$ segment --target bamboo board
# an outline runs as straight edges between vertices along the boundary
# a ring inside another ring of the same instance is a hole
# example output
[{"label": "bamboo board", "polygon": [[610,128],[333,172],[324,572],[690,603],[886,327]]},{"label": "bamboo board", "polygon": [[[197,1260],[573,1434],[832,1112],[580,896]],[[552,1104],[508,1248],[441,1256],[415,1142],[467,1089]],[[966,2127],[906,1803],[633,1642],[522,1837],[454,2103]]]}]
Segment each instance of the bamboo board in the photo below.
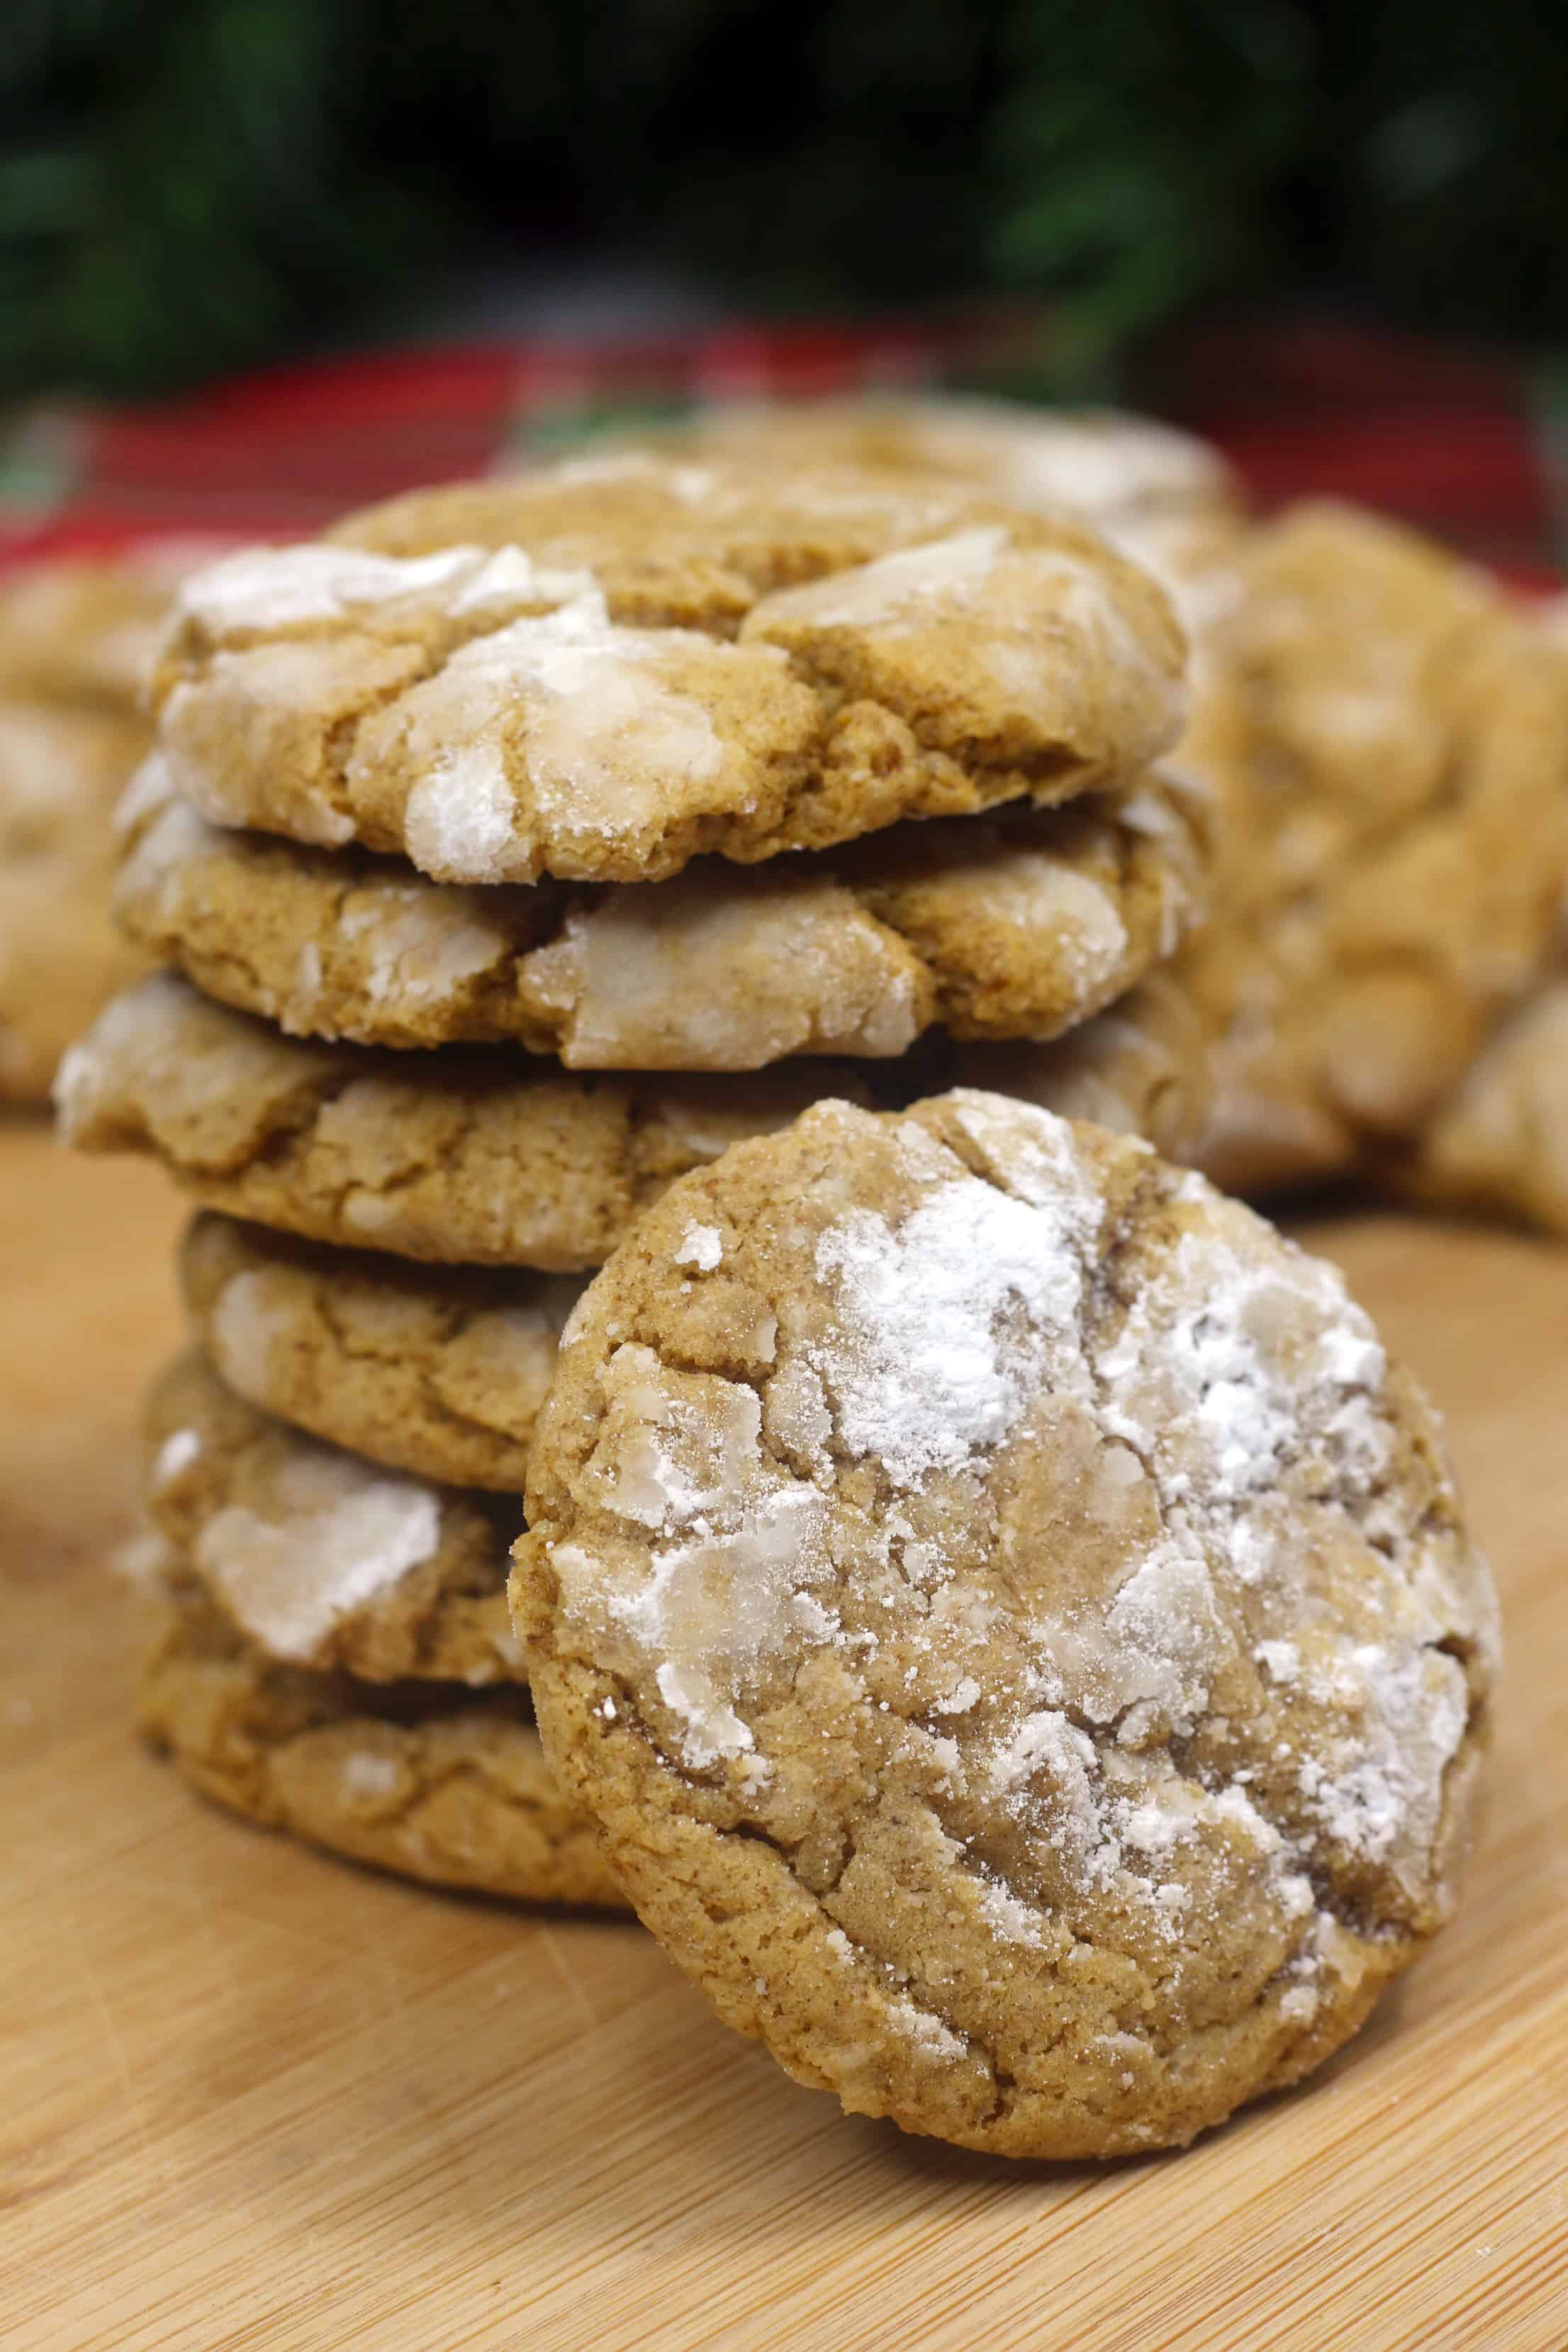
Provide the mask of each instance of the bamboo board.
[{"label": "bamboo board", "polygon": [[1249,2114],[1184,2155],[1097,2168],[1006,2167],[848,2120],[726,2032],[634,1925],[524,1912],[413,1890],[250,1830],[197,1803],[128,1736],[137,1612],[102,1564],[127,1528],[139,1387],[175,1335],[167,1253],[181,1213],[150,1167],[67,1159],[37,1127],[0,1127],[0,1777],[7,1870],[0,1937],[0,2345],[26,2352],[443,2352],[635,2347],[1063,2352],[1563,2352],[1568,2328],[1568,1255],[1521,1238],[1369,1215],[1309,1229],[1447,1406],[1458,1461],[1503,1590],[1511,1653],[1488,1834],[1459,1922],[1315,2086]]}]

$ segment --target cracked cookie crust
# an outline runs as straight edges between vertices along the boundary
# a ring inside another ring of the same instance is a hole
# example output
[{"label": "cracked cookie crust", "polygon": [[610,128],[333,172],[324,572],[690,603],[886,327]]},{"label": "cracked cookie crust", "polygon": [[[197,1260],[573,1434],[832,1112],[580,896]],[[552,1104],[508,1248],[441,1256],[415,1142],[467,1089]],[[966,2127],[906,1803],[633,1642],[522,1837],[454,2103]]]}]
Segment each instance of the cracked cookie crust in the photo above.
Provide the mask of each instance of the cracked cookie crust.
[{"label": "cracked cookie crust", "polygon": [[750,863],[790,848],[822,848],[910,816],[957,816],[1024,797],[1046,805],[1138,772],[1167,747],[1180,726],[1184,641],[1161,590],[1091,533],[929,484],[897,485],[847,470],[778,482],[761,471],[628,457],[560,467],[516,480],[423,493],[341,524],[331,541],[232,556],[184,584],[154,680],[159,740],[181,794],[217,822],[402,855],[437,879],[458,882],[663,881],[704,851]]},{"label": "cracked cookie crust", "polygon": [[205,1212],[187,1227],[178,1259],[184,1305],[206,1355],[227,1384],[248,1402],[323,1439],[416,1477],[521,1494],[534,1423],[552,1377],[559,1332],[583,1287],[582,1277],[413,1265],[377,1253],[352,1253],[306,1243]]},{"label": "cracked cookie crust", "polygon": [[113,895],[119,923],[151,960],[176,963],[205,992],[304,1034],[404,1048],[504,1039],[580,1069],[751,1070],[800,1054],[897,1057],[936,1021],[960,1037],[1050,1038],[1096,1013],[1171,953],[1203,910],[1214,842],[1207,794],[1156,770],[1120,793],[1087,795],[1067,809],[897,828],[845,849],[742,871],[719,858],[702,861],[669,882],[636,887],[469,888],[433,883],[400,861],[316,849],[213,826],[170,792],[166,761],[156,756],[142,768],[121,814],[128,847]]},{"label": "cracked cookie crust", "polygon": [[512,1597],[546,1748],[569,1795],[596,1816],[635,1907],[733,2027],[761,2038],[793,2075],[909,2129],[1014,2156],[1083,2157],[1183,2143],[1247,2099],[1300,2077],[1342,2042],[1452,1909],[1496,1661],[1490,1580],[1467,1538],[1430,1410],[1330,1269],[1139,1144],[986,1094],[962,1092],[880,1118],[833,1102],[671,1188],[583,1297],[535,1440]]},{"label": "cracked cookie crust", "polygon": [[625,1899],[605,1866],[592,1823],[565,1803],[546,1763],[525,1691],[516,1687],[479,1696],[455,1685],[366,1684],[343,1674],[310,1673],[269,1656],[176,1571],[168,1615],[142,1677],[139,1715],[143,1734],[204,1794],[255,1822],[288,1832],[336,1854],[421,1882],[536,1902],[625,1908]]}]

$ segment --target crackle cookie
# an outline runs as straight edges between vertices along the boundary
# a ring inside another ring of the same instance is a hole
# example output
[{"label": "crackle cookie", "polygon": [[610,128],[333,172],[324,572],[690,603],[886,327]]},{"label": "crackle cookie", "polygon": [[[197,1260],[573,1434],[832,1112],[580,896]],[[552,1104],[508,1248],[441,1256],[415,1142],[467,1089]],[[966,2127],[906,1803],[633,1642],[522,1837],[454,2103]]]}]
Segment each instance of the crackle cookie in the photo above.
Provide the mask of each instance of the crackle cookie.
[{"label": "crackle cookie", "polygon": [[146,727],[129,710],[0,699],[0,1099],[44,1100],[61,1054],[112,993],[146,964],[147,956],[116,935],[108,917],[111,871],[110,812],[146,745]]},{"label": "crackle cookie", "polygon": [[595,1816],[632,1904],[731,2025],[761,2039],[795,2077],[910,2129],[1012,2156],[1087,2158],[1185,2142],[1244,2102],[1300,2077],[1339,2046],[1451,1911],[1488,1718],[1497,1641],[1489,1577],[1465,1535],[1432,1412],[1331,1269],[1144,1146],[992,1096],[963,1091],[890,1117],[830,1103],[673,1187],[584,1295],[536,1436],[512,1599],[545,1746],[568,1796]]},{"label": "crackle cookie", "polygon": [[1457,1090],[1406,1153],[1390,1156],[1375,1171],[1394,1188],[1431,1205],[1499,1213],[1568,1238],[1568,977],[1560,973],[1507,1020],[1473,1062]]},{"label": "crackle cookie", "polygon": [[164,1626],[143,1672],[140,1695],[141,1729],[199,1791],[259,1824],[286,1831],[335,1853],[421,1882],[532,1901],[624,1908],[591,1823],[564,1801],[544,1757],[525,1690],[517,1686],[481,1695],[440,1685],[369,1684],[342,1674],[312,1673],[278,1661],[245,1635],[191,1584],[176,1582]]},{"label": "crackle cookie", "polygon": [[169,791],[165,763],[156,755],[143,768],[121,814],[128,847],[113,899],[121,929],[151,958],[176,964],[205,992],[300,1034],[403,1048],[508,1038],[574,1069],[750,1070],[801,1055],[893,1058],[938,1021],[958,1036],[1050,1037],[1093,1014],[1171,952],[1202,910],[1214,844],[1209,795],[1156,770],[1120,793],[1089,795],[1065,809],[895,828],[846,849],[747,871],[711,858],[661,884],[574,889],[561,885],[479,888],[433,883],[400,862],[215,827]]},{"label": "crackle cookie", "polygon": [[801,472],[838,464],[934,477],[1034,511],[1069,515],[1108,530],[1156,518],[1231,511],[1239,502],[1236,478],[1219,451],[1196,437],[1152,417],[1108,409],[1051,409],[981,397],[869,395],[865,397],[717,405],[652,436],[658,447]]},{"label": "crackle cookie", "polygon": [[39,560],[17,567],[0,579],[0,698],[129,714],[134,709],[158,646],[171,595],[184,573],[220,552],[218,541],[174,537],[115,557]]},{"label": "crackle cookie", "polygon": [[1218,1122],[1200,1164],[1227,1187],[1280,1182],[1351,1164],[1363,1151],[1418,1133],[1450,1094],[1500,1013],[1535,983],[1552,948],[1568,848],[1560,780],[1568,773],[1568,665],[1494,585],[1416,534],[1353,509],[1313,503],[1251,534],[1239,598],[1206,639],[1182,759],[1212,784],[1225,815],[1214,920],[1182,950],[1174,967],[1215,1028]]},{"label": "crackle cookie", "polygon": [[230,557],[184,583],[154,682],[160,740],[180,793],[216,821],[405,856],[437,880],[659,882],[705,851],[749,863],[791,848],[820,849],[910,816],[957,816],[1022,798],[1047,804],[1142,772],[1180,729],[1184,641],[1165,598],[1145,575],[1089,533],[925,484],[897,485],[849,473],[789,482],[640,457],[557,468],[521,480],[421,493],[342,524],[330,541]]},{"label": "crackle cookie", "polygon": [[313,1239],[432,1262],[529,1266],[563,1274],[599,1265],[639,1213],[676,1175],[717,1158],[733,1140],[784,1126],[822,1094],[857,1093],[858,1081],[848,1066],[798,1063],[757,1077],[572,1076],[492,1047],[408,1055],[289,1039],[261,1021],[207,1001],[181,979],[160,972],[115,1000],[64,1059],[56,1089],[63,1138],[79,1150],[149,1151],[203,1204]]},{"label": "crackle cookie", "polygon": [[228,1386],[254,1405],[384,1466],[445,1483],[521,1493],[533,1423],[553,1374],[559,1332],[583,1287],[582,1277],[507,1270],[418,1266],[386,1255],[324,1247],[207,1212],[188,1226],[178,1257],[183,1302],[205,1352]]},{"label": "crackle cookie", "polygon": [[958,1086],[1005,1094],[1074,1119],[1089,1119],[1120,1133],[1143,1138],[1169,1160],[1188,1161],[1207,1128],[1212,1113],[1214,1073],[1210,1027],[1188,990],[1166,970],[1158,970],[1108,1010],[1049,1045],[939,1046],[911,1064],[902,1099],[907,1102]]},{"label": "crackle cookie", "polygon": [[506,1618],[504,1582],[508,1547],[522,1523],[518,1502],[391,1474],[376,1464],[311,1437],[254,1406],[227,1388],[198,1353],[177,1358],[153,1388],[144,1417],[149,1448],[144,1499],[152,1524],[247,1635],[275,1658],[316,1670],[341,1668],[365,1681],[437,1680],[474,1685],[521,1679],[521,1654]]}]

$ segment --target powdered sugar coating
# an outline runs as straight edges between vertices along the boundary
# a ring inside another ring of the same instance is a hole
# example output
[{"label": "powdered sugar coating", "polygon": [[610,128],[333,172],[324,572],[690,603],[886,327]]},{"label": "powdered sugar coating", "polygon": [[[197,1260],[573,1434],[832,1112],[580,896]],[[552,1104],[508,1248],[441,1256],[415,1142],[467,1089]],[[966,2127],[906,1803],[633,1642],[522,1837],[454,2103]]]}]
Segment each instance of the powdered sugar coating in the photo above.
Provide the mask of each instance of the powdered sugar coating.
[{"label": "powdered sugar coating", "polygon": [[[996,1097],[960,1093],[883,1120],[831,1103],[674,1188],[578,1308],[536,1446],[514,1591],[542,1724],[573,1789],[600,1817],[637,1906],[731,2018],[847,2104],[976,2145],[1061,2155],[1177,2140],[1333,2048],[1449,1910],[1496,1637],[1489,1583],[1459,1522],[1431,1415],[1332,1272],[1143,1147]],[[722,1261],[694,1277],[681,1238],[698,1224],[722,1231]]]}]

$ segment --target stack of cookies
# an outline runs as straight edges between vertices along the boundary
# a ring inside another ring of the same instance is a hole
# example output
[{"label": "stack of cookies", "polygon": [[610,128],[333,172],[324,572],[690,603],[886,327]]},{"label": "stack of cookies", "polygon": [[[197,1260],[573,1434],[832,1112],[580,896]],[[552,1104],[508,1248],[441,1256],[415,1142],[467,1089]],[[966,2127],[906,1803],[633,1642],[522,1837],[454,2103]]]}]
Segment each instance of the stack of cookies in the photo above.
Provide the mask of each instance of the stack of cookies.
[{"label": "stack of cookies", "polygon": [[[501,483],[421,494],[351,520],[321,542],[226,559],[184,584],[153,673],[156,744],[121,806],[118,918],[161,971],[115,1001],[68,1059],[58,1088],[67,1135],[86,1148],[153,1150],[202,1205],[180,1256],[194,1346],[153,1393],[147,1489],[173,1612],[145,1687],[146,1723],[195,1782],[240,1810],[365,1859],[434,1880],[540,1898],[617,1901],[598,1845],[546,1772],[503,1591],[537,1415],[577,1292],[670,1181],[828,1097],[895,1106],[962,1080],[1181,1139],[1195,1122],[1204,1058],[1170,969],[1201,909],[1215,853],[1211,799],[1163,762],[1183,725],[1185,643],[1162,589],[1099,535],[931,475],[621,455]],[[713,1271],[694,1233],[689,1279]]]}]

